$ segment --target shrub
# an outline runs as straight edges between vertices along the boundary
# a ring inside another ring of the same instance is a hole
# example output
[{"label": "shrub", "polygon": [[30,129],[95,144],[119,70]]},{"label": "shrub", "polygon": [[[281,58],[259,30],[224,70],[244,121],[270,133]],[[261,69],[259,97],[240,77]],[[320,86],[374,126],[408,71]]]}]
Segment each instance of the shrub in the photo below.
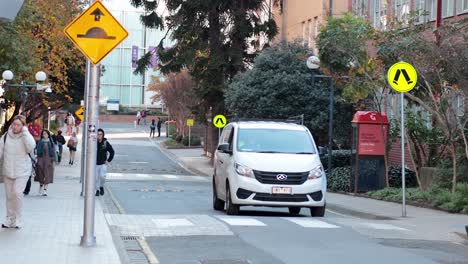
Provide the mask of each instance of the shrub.
[{"label": "shrub", "polygon": [[181,143],[183,139],[183,136],[180,134],[178,134],[175,139],[177,142]]},{"label": "shrub", "polygon": [[[351,166],[351,162],[352,152],[351,150],[333,150],[332,153],[332,167],[334,168]],[[328,154],[325,154],[320,157],[323,165],[325,169],[328,169]]]},{"label": "shrub", "polygon": [[349,167],[339,167],[333,169],[331,176],[328,176],[327,181],[327,185],[329,190],[334,191],[349,192],[350,190],[351,168]]},{"label": "shrub", "polygon": [[[401,166],[391,166],[388,173],[389,177],[389,181],[390,187],[399,188],[403,187],[402,186],[402,181]],[[418,187],[416,176],[415,172],[405,168],[405,179],[406,187],[410,188],[417,187]]]},{"label": "shrub", "polygon": [[[192,146],[200,146],[201,142],[201,141],[200,137],[193,135],[191,135],[190,140],[191,147]],[[182,143],[184,146],[188,146],[189,144],[189,137],[187,136],[183,138]]]}]

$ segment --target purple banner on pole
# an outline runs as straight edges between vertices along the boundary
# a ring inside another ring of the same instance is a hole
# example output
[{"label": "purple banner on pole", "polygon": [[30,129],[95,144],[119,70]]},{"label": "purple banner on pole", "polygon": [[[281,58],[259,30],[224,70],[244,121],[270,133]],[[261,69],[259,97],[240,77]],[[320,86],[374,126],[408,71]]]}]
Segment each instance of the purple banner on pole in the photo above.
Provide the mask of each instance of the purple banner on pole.
[{"label": "purple banner on pole", "polygon": [[137,68],[138,52],[138,46],[134,46],[136,45],[132,46],[132,68]]},{"label": "purple banner on pole", "polygon": [[155,68],[158,64],[158,60],[157,47],[151,46],[148,49],[149,53],[150,51],[152,55],[151,57],[150,64],[152,68]]}]

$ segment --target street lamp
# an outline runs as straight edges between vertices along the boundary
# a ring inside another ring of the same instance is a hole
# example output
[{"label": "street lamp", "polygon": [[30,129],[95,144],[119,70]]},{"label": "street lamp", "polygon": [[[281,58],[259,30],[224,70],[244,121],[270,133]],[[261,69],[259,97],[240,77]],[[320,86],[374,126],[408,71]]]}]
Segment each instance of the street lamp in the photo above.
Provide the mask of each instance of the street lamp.
[{"label": "street lamp", "polygon": [[[27,89],[30,88],[36,88],[37,91],[44,91],[49,94],[52,92],[50,85],[43,85],[39,84],[39,83],[34,85],[30,84],[26,84],[26,82],[22,80],[21,84],[10,84],[6,81],[6,86],[7,88],[12,87],[18,87],[22,88],[22,93],[21,91],[22,99],[22,112],[26,111],[25,110],[25,104],[28,93]],[[2,74],[2,78],[7,81],[11,81],[12,80],[14,76],[13,72],[9,70],[5,70]],[[36,80],[39,82],[43,82],[45,81],[47,77],[46,73],[42,71],[38,71],[35,75]]]},{"label": "street lamp", "polygon": [[[323,75],[313,75],[313,84],[315,78],[320,78],[329,79],[330,87],[329,86],[330,91],[329,100],[329,120],[328,143],[328,166],[329,176],[331,176],[332,170],[332,145],[333,139],[332,141],[333,133],[333,122],[334,100],[334,82],[331,76]],[[307,60],[307,67],[312,70],[318,70],[320,67],[320,59],[316,56],[310,56]]]}]

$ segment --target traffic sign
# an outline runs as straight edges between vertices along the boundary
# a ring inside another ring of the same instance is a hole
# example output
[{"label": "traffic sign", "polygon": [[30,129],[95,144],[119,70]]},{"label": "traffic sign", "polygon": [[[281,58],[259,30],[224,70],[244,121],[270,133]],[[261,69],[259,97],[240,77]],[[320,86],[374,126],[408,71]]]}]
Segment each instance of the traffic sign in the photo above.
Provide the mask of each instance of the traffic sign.
[{"label": "traffic sign", "polygon": [[223,128],[227,124],[227,120],[225,116],[220,114],[216,115],[213,119],[213,123],[215,127],[219,128]]},{"label": "traffic sign", "polygon": [[84,108],[82,105],[76,112],[75,110],[75,114],[82,122],[84,119]]},{"label": "traffic sign", "polygon": [[126,30],[111,14],[100,1],[95,1],[93,4],[74,20],[64,29],[65,33],[80,50],[92,63],[97,64],[129,35]]},{"label": "traffic sign", "polygon": [[191,127],[192,126],[194,125],[194,119],[187,119],[187,126]]},{"label": "traffic sign", "polygon": [[393,89],[398,92],[402,92],[402,93],[411,91],[415,87],[418,78],[416,69],[410,64],[405,62],[398,62],[391,66],[387,74],[387,78],[388,82]]}]

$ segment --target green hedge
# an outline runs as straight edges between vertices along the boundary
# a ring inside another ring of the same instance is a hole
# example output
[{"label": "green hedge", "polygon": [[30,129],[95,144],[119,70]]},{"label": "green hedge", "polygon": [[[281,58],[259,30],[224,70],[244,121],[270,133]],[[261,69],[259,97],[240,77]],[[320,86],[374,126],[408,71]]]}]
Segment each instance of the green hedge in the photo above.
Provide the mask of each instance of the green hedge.
[{"label": "green hedge", "polygon": [[[200,137],[193,135],[191,135],[190,140],[191,146],[199,146],[201,145],[201,141]],[[183,138],[182,143],[184,146],[188,146],[189,144],[189,137],[187,136]]]},{"label": "green hedge", "polygon": [[[468,184],[458,184],[456,192],[452,193],[449,189],[443,188],[436,186],[431,188],[425,192],[420,191],[418,188],[408,188],[406,196],[407,200],[410,201],[425,205],[443,209],[455,213],[463,213],[468,214]],[[387,201],[400,202],[402,198],[402,192],[400,188],[387,188],[381,190],[368,192],[367,195],[373,198]]]},{"label": "green hedge", "polygon": [[350,190],[351,171],[351,167],[339,167],[333,169],[332,172],[331,176],[327,176],[327,187],[329,190],[337,192],[337,191],[342,192],[349,192]]},{"label": "green hedge", "polygon": [[[334,168],[351,166],[351,162],[352,152],[351,150],[333,150],[332,153],[332,167]],[[328,169],[328,154],[325,154],[320,157],[321,161],[323,165],[326,170]]]},{"label": "green hedge", "polygon": [[[390,166],[389,169],[388,173],[389,177],[389,181],[390,187],[399,188],[403,187],[402,186],[402,181],[401,166]],[[407,188],[417,187],[418,185],[415,172],[405,168],[405,183]]]}]

